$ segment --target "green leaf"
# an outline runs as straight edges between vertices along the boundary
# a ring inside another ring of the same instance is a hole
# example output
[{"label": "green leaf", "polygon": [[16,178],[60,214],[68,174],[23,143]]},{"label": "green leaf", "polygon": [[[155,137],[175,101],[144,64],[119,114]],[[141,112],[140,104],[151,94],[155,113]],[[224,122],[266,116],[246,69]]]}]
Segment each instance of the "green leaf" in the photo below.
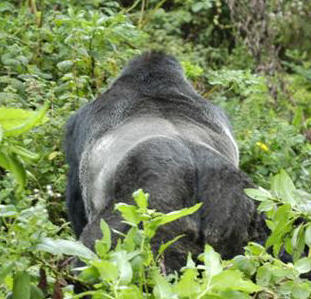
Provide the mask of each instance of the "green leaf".
[{"label": "green leaf", "polygon": [[196,13],[203,9],[204,7],[204,3],[202,2],[195,2],[191,7],[192,11],[195,13]]},{"label": "green leaf", "polygon": [[265,265],[258,268],[256,275],[256,280],[257,284],[264,287],[268,287],[269,286],[271,281],[272,281],[273,277],[272,273],[270,269],[270,265]]},{"label": "green leaf", "polygon": [[304,227],[301,223],[297,228],[294,229],[293,234],[291,240],[292,247],[293,251],[293,257],[294,261],[295,261],[300,258],[303,252],[305,246],[304,239],[305,234],[304,233]]},{"label": "green leaf", "polygon": [[248,257],[243,256],[239,255],[239,256],[234,257],[233,262],[234,265],[241,271],[250,277],[254,274],[255,274],[257,269],[257,265],[255,261]]},{"label": "green leaf", "polygon": [[109,227],[107,223],[102,219],[101,218],[100,226],[102,233],[103,236],[101,240],[96,240],[95,246],[96,252],[100,257],[104,257],[106,253],[110,250],[111,246],[111,232]]},{"label": "green leaf", "polygon": [[18,145],[10,145],[9,150],[10,148],[10,151],[24,158],[31,160],[38,160],[40,157],[40,155],[32,152],[26,149],[25,148]]},{"label": "green leaf", "polygon": [[[34,113],[21,124],[15,127],[5,130],[4,133],[5,136],[17,136],[22,134],[30,130],[34,127],[38,125],[43,120],[46,113],[49,107],[49,103],[46,103],[41,110],[38,111]],[[15,115],[14,115],[16,119],[19,116]],[[0,122],[1,124],[1,120],[0,118]]]},{"label": "green leaf", "polygon": [[32,284],[31,285],[31,293],[30,298],[33,299],[41,299],[45,298],[45,297],[42,291],[36,286]]},{"label": "green leaf", "polygon": [[271,190],[275,192],[279,198],[283,200],[285,202],[290,203],[292,207],[295,203],[295,199],[294,194],[296,190],[296,189],[292,181],[288,175],[284,170],[281,170],[280,173],[273,177],[271,185]]},{"label": "green leaf", "polygon": [[148,193],[144,193],[142,189],[140,189],[133,193],[133,197],[138,207],[143,208],[141,209],[146,209],[148,207],[148,203],[149,195]]},{"label": "green leaf", "polygon": [[152,222],[156,222],[159,226],[162,225],[169,223],[178,219],[192,214],[196,212],[202,205],[202,203],[199,203],[189,208],[185,208],[180,210],[171,212],[167,214],[162,215],[155,218]]},{"label": "green leaf", "polygon": [[174,290],[180,298],[186,297],[191,298],[196,298],[198,293],[200,292],[200,285],[197,280],[198,272],[196,269],[186,269],[183,274],[178,283],[174,286]]},{"label": "green leaf", "polygon": [[35,113],[36,112],[18,108],[14,108],[0,107],[0,123],[3,128],[3,130],[9,130],[17,126],[18,126],[22,125],[25,121],[35,114]]},{"label": "green leaf", "polygon": [[8,169],[13,175],[19,187],[18,188],[18,192],[22,191],[23,190],[26,183],[26,172],[24,167],[22,163],[16,155],[16,154],[11,153],[6,156],[9,163],[9,167]]},{"label": "green leaf", "polygon": [[0,286],[8,274],[12,271],[15,265],[15,263],[11,262],[7,263],[9,264],[3,265],[1,266],[0,273]]},{"label": "green leaf", "polygon": [[273,220],[274,227],[272,231],[272,233],[269,237],[266,242],[266,246],[267,248],[271,246],[273,246],[273,250],[274,256],[277,256],[283,244],[283,238],[291,231],[292,227],[292,216],[293,212],[290,205],[286,204],[278,208],[274,215],[272,220]]},{"label": "green leaf", "polygon": [[162,276],[160,274],[157,269],[156,271],[153,271],[152,278],[155,284],[153,291],[155,298],[160,299],[176,299],[178,298],[177,294],[174,294],[171,284]]},{"label": "green leaf", "polygon": [[4,169],[9,170],[10,165],[8,159],[7,155],[9,154],[6,151],[6,149],[2,149],[2,151],[0,151],[0,167],[2,167]]},{"label": "green leaf", "polygon": [[300,274],[307,273],[311,271],[311,258],[304,257],[304,258],[299,259],[294,265],[295,268]]},{"label": "green leaf", "polygon": [[100,274],[102,280],[109,282],[115,282],[117,281],[119,277],[119,273],[117,265],[110,261],[104,260],[105,261],[98,260],[94,260],[93,262],[92,260],[92,265],[97,269]]},{"label": "green leaf", "polygon": [[141,221],[141,219],[138,212],[138,208],[136,206],[130,205],[123,203],[119,203],[115,204],[115,209],[119,211],[121,214],[123,219],[125,219],[128,223],[136,225]]},{"label": "green leaf", "polygon": [[255,284],[250,280],[245,280],[243,277],[242,272],[241,272],[237,270],[227,270],[218,274],[212,278],[211,285],[213,289],[220,290],[230,289],[235,290],[242,291],[248,293],[252,293],[260,291],[262,288],[259,286]]},{"label": "green leaf", "polygon": [[292,293],[292,298],[295,299],[310,299],[311,291],[311,285],[306,282],[302,283],[296,284],[293,286]]},{"label": "green leaf", "polygon": [[305,232],[305,243],[310,249],[311,247],[311,224],[310,224],[308,225],[307,226]]},{"label": "green leaf", "polygon": [[13,294],[12,299],[31,299],[30,295],[31,295],[30,275],[27,272],[23,271],[19,271],[14,275],[13,288]]},{"label": "green leaf", "polygon": [[123,250],[119,251],[117,251],[112,254],[112,258],[113,262],[117,265],[119,271],[119,275],[120,283],[125,285],[131,282],[133,275],[133,273],[131,265],[128,260],[129,260],[129,257],[127,256],[127,252]]},{"label": "green leaf", "polygon": [[246,294],[239,291],[231,290],[225,290],[220,293],[220,299],[250,299],[251,297]]},{"label": "green leaf", "polygon": [[270,211],[274,209],[276,205],[276,203],[271,200],[264,200],[266,201],[262,201],[258,206],[257,209],[261,212],[266,212]]},{"label": "green leaf", "polygon": [[141,299],[145,298],[143,295],[143,294],[138,288],[136,285],[131,285],[129,286],[123,286],[121,290],[119,292],[117,298],[122,299],[133,299],[133,298],[137,299]]},{"label": "green leaf", "polygon": [[222,271],[221,259],[219,254],[216,252],[214,250],[210,245],[206,244],[204,249],[204,253],[203,253],[199,256],[199,260],[204,261],[206,272],[207,276],[210,278],[216,275]]},{"label": "green leaf", "polygon": [[244,191],[249,197],[258,201],[265,201],[273,198],[270,192],[260,187],[258,189],[248,188],[244,189]]},{"label": "green leaf", "polygon": [[158,251],[158,256],[162,255],[167,248],[176,242],[181,238],[185,236],[184,234],[180,235],[169,241],[163,244],[162,243]]},{"label": "green leaf", "polygon": [[250,254],[250,256],[254,255],[255,257],[258,256],[262,256],[266,254],[267,254],[265,248],[261,245],[257,243],[253,242],[249,242],[247,246],[245,248],[245,253],[248,257]]},{"label": "green leaf", "polygon": [[64,255],[62,254],[76,256],[81,258],[92,259],[96,258],[96,256],[91,250],[86,247],[80,242],[76,241],[72,241],[60,239],[56,239],[56,240],[48,238],[44,238],[36,247],[37,250],[48,252],[54,255]]},{"label": "green leaf", "polygon": [[72,60],[66,60],[61,62],[60,62],[56,65],[58,69],[64,72],[69,71],[72,67],[74,64]]},{"label": "green leaf", "polygon": [[303,108],[301,107],[296,107],[294,116],[292,122],[292,123],[296,128],[300,130],[303,126]]},{"label": "green leaf", "polygon": [[13,205],[0,205],[0,217],[16,217],[17,213],[16,207]]}]

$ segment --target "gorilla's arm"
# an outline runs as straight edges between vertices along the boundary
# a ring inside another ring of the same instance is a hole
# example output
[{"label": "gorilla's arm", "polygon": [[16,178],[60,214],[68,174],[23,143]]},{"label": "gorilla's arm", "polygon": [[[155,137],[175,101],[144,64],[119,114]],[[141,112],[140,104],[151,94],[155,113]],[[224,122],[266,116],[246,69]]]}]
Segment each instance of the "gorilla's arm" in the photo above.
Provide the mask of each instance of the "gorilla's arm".
[{"label": "gorilla's arm", "polygon": [[76,114],[70,118],[67,124],[65,148],[66,156],[67,161],[69,165],[68,178],[66,190],[66,197],[67,209],[69,214],[69,218],[72,224],[73,230],[78,238],[87,222],[81,191],[79,179],[79,161],[77,157],[77,151],[75,141],[76,140],[74,135],[76,119]]}]

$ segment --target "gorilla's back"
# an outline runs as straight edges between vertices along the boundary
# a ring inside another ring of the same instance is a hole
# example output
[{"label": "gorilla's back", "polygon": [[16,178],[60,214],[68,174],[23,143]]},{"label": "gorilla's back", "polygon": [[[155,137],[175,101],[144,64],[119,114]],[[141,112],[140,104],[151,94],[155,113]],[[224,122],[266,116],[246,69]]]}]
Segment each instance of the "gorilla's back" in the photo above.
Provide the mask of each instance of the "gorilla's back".
[{"label": "gorilla's back", "polygon": [[[229,129],[224,125],[216,131],[203,124],[191,119],[189,114],[187,118],[175,117],[166,120],[163,115],[143,114],[139,113],[134,117],[130,117],[117,126],[108,130],[100,137],[95,139],[87,145],[83,153],[80,164],[80,177],[83,199],[86,205],[87,215],[90,220],[97,211],[103,209],[110,200],[118,195],[122,197],[114,199],[124,201],[130,194],[120,194],[117,189],[118,183],[117,177],[126,171],[123,166],[131,159],[136,159],[136,166],[142,164],[141,159],[155,162],[149,164],[145,162],[144,173],[140,172],[141,178],[136,177],[135,182],[140,181],[140,185],[135,184],[139,188],[145,187],[145,191],[150,192],[150,185],[142,179],[148,174],[158,175],[164,167],[168,173],[170,168],[180,168],[180,173],[185,168],[188,172],[188,176],[194,176],[197,167],[193,158],[197,148],[210,152],[237,167],[238,159],[237,148]],[[164,188],[163,184],[169,184],[169,181],[157,182],[157,188]],[[183,159],[177,159],[179,148],[183,148]],[[127,181],[132,180],[129,174]],[[197,186],[200,182],[193,182]],[[131,175],[137,177],[137,173]],[[136,188],[132,185],[132,191]],[[186,163],[187,159],[192,162]],[[169,149],[165,145],[169,145]]]},{"label": "gorilla's back", "polygon": [[246,242],[252,240],[263,239],[266,233],[263,218],[257,214],[254,203],[244,194],[244,188],[251,186],[251,182],[243,172],[238,169],[238,150],[232,134],[230,124],[223,110],[202,98],[185,78],[180,65],[173,57],[160,53],[151,52],[134,59],[104,94],[94,101],[81,108],[68,122],[66,140],[66,155],[69,166],[67,193],[67,203],[72,223],[77,235],[88,247],[92,248],[96,239],[101,237],[100,219],[104,218],[112,228],[123,232],[127,229],[119,214],[113,212],[114,203],[119,201],[131,203],[131,194],[140,187],[150,194],[150,207],[163,212],[169,212],[191,206],[199,202],[204,202],[200,211],[161,228],[155,239],[155,248],[180,234],[187,234],[180,240],[166,254],[172,253],[168,268],[175,269],[182,265],[188,251],[198,254],[203,248],[204,243],[209,243],[225,257],[230,257],[241,252]]}]

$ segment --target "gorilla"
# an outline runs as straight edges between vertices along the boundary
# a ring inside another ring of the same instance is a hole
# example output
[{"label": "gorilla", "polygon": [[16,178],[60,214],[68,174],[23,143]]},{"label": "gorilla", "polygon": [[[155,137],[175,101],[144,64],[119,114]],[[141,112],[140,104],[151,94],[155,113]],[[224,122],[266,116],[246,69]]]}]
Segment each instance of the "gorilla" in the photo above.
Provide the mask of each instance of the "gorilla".
[{"label": "gorilla", "polygon": [[70,220],[77,237],[89,248],[93,248],[95,240],[101,238],[100,222],[102,218],[114,229],[125,232],[129,227],[121,221],[120,213],[112,211],[116,202],[132,203],[131,194],[140,187],[150,194],[150,208],[163,212],[169,212],[191,206],[199,202],[203,202],[201,209],[196,213],[162,227],[157,233],[153,241],[154,248],[180,234],[186,234],[168,250],[165,256],[165,266],[169,269],[177,269],[184,265],[186,256],[189,251],[195,256],[202,252],[205,243],[210,243],[225,259],[241,253],[248,240],[260,241],[266,238],[264,219],[257,211],[254,202],[245,195],[243,189],[253,185],[247,177],[238,167],[239,154],[229,121],[223,110],[200,96],[186,79],[181,66],[175,58],[161,52],[149,51],[135,58],[125,67],[121,74],[103,94],[77,111],[68,121],[65,143],[66,158],[69,165],[67,192],[66,196]]}]

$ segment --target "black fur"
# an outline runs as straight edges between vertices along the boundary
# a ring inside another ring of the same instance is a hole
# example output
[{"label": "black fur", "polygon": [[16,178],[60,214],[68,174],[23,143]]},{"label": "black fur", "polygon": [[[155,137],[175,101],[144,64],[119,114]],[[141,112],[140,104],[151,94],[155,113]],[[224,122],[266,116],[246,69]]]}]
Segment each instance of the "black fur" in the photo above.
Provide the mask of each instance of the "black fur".
[{"label": "black fur", "polygon": [[121,221],[119,214],[111,211],[115,202],[131,202],[131,193],[140,187],[150,194],[150,207],[165,212],[191,206],[199,202],[205,203],[199,212],[163,227],[157,234],[154,241],[155,247],[183,232],[188,236],[181,239],[168,251],[166,258],[166,266],[171,269],[176,269],[183,265],[188,251],[192,251],[195,255],[202,251],[204,243],[210,243],[224,258],[229,258],[241,252],[247,241],[254,240],[263,240],[265,236],[264,220],[258,215],[254,204],[244,193],[243,189],[252,185],[246,175],[238,169],[238,155],[228,119],[223,111],[198,95],[190,84],[184,77],[181,66],[173,57],[157,52],[147,52],[131,61],[108,90],[96,100],[82,107],[67,123],[66,154],[70,169],[68,176],[67,201],[70,218],[76,234],[88,246],[92,249],[95,239],[100,238],[99,222],[102,217],[115,229],[124,231],[128,228]]}]

